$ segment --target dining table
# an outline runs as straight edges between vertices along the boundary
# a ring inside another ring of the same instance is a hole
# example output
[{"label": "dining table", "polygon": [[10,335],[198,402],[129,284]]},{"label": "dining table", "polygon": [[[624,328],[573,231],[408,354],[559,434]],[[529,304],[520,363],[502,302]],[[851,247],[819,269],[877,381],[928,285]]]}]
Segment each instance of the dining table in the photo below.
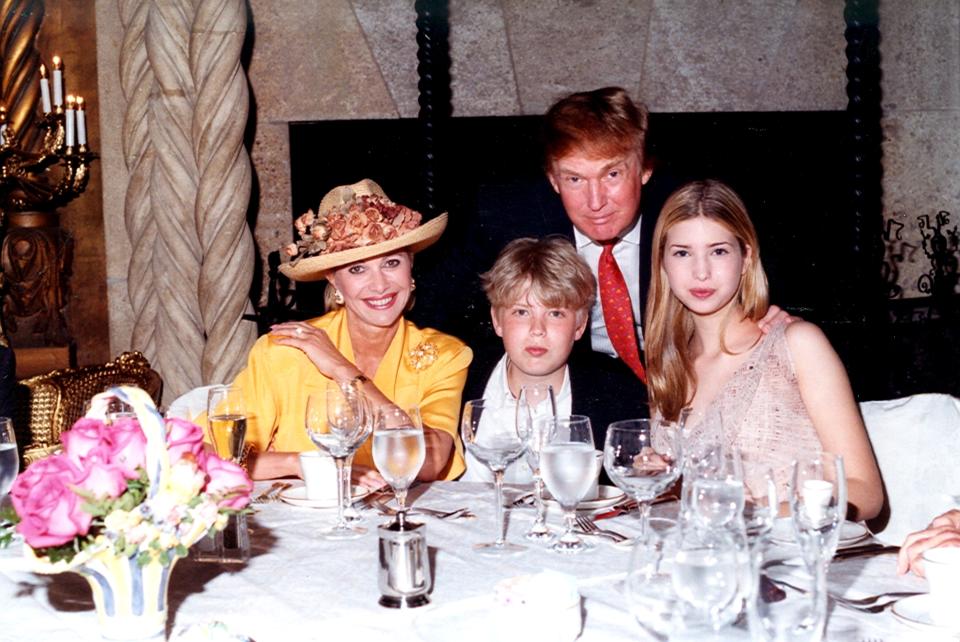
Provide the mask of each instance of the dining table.
[{"label": "dining table", "polygon": [[[336,510],[295,505],[276,500],[255,504],[248,518],[251,548],[249,561],[233,564],[180,560],[174,569],[169,588],[168,636],[219,620],[233,632],[259,642],[299,640],[347,641],[389,639],[393,642],[448,640],[462,641],[504,639],[497,620],[501,613],[494,599],[494,587],[504,579],[551,570],[571,576],[582,598],[583,629],[579,639],[585,642],[647,639],[628,607],[623,581],[631,559],[631,543],[615,544],[606,538],[589,537],[595,548],[578,555],[561,555],[523,537],[536,515],[529,502],[516,501],[529,493],[529,487],[508,487],[505,495],[507,540],[527,546],[521,553],[501,558],[482,556],[472,546],[495,539],[494,491],[491,484],[464,482],[436,482],[413,487],[407,504],[441,510],[468,508],[473,517],[440,518],[413,514],[408,519],[424,524],[432,577],[429,605],[398,610],[378,605],[379,527],[394,518],[382,514],[374,503],[359,499],[354,504],[368,531],[354,540],[327,541],[318,533],[336,519]],[[33,574],[25,562],[21,542],[0,551],[0,640],[84,641],[101,639],[87,581],[72,573],[52,576]],[[913,575],[897,576],[895,554],[886,553],[833,561],[828,574],[829,591],[837,595],[865,595],[891,591],[926,592],[926,581]],[[931,640],[933,630],[902,621],[890,607],[871,614],[830,602],[826,639],[860,641]],[[805,577],[797,548],[787,544],[773,544],[794,584]],[[637,510],[599,521],[601,527],[630,536],[638,534]],[[751,639],[742,623],[711,634],[714,639]],[[653,516],[676,517],[678,507],[675,501],[654,505]],[[553,529],[560,528],[560,512],[550,509],[547,519]],[[253,495],[262,494],[269,484],[258,481]]]}]

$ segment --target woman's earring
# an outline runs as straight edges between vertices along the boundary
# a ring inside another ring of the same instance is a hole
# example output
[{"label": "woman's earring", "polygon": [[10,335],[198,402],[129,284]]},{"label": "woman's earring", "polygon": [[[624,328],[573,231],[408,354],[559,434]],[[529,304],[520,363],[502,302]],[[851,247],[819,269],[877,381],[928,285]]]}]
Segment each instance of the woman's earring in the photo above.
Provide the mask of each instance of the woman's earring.
[{"label": "woman's earring", "polygon": [[345,302],[344,298],[342,294],[339,290],[335,290],[334,295],[334,301],[338,306],[343,306]]},{"label": "woman's earring", "polygon": [[414,292],[416,290],[416,286],[415,279],[411,278],[411,281],[410,292]]}]

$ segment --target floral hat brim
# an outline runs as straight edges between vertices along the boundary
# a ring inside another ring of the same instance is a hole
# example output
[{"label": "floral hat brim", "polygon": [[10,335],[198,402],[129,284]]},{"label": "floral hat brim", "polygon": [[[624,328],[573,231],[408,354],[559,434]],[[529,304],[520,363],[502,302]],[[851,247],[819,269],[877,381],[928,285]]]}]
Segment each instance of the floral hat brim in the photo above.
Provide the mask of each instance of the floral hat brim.
[{"label": "floral hat brim", "polygon": [[[309,212],[299,219],[296,226],[302,238],[309,238],[317,225],[327,227],[331,217],[352,206],[357,210],[356,205],[376,205],[383,209],[374,208],[378,217],[380,211],[401,212],[406,222],[400,232],[395,228],[390,232],[398,235],[373,242],[366,233],[358,235],[359,239],[351,241],[348,235],[345,242],[333,238],[333,232],[326,231],[328,236],[321,236],[322,246],[320,250],[311,252],[305,250],[309,244],[303,241],[287,247],[300,250],[293,260],[280,266],[280,271],[292,281],[322,281],[332,269],[406,248],[411,252],[416,253],[428,247],[438,240],[447,225],[448,216],[444,213],[422,224],[416,225],[420,219],[420,214],[389,201],[382,189],[373,180],[365,179],[352,185],[337,187],[330,191],[321,202],[317,216]],[[381,227],[390,225],[383,220],[371,223],[362,217],[360,224],[362,230],[368,230],[375,223]],[[352,241],[363,244],[349,246]]]}]

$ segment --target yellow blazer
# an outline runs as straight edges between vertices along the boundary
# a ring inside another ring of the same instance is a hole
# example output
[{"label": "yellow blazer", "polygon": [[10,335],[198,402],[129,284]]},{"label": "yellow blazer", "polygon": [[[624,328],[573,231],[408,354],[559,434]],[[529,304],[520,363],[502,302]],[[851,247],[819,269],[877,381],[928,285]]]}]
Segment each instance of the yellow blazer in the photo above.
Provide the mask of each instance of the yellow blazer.
[{"label": "yellow blazer", "polygon": [[[400,325],[373,378],[374,383],[385,396],[402,408],[419,405],[424,425],[449,433],[454,438],[455,452],[442,475],[442,479],[454,479],[464,471],[463,447],[457,431],[462,392],[472,355],[471,349],[458,339],[429,328],[421,329],[401,317]],[[276,344],[268,334],[259,338],[250,352],[247,366],[237,377],[234,383],[243,386],[248,416],[246,440],[259,451],[297,452],[317,449],[306,433],[304,422],[307,398],[311,387],[323,389],[328,381],[300,349]],[[355,361],[348,329],[346,312],[341,309],[308,321],[314,327],[325,330],[333,343],[348,360]],[[354,463],[373,467],[372,439],[368,439],[355,454]]]}]

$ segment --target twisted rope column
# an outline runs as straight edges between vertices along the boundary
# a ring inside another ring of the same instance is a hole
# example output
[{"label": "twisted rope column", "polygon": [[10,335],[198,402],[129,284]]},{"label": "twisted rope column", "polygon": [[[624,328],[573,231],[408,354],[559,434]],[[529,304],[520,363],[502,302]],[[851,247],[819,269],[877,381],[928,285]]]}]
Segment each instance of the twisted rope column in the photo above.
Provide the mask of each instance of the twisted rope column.
[{"label": "twisted rope column", "polygon": [[254,312],[248,294],[253,275],[255,255],[253,239],[245,220],[251,185],[250,161],[242,140],[248,112],[248,90],[240,59],[247,19],[244,0],[199,0],[191,43],[190,69],[197,84],[197,96],[192,127],[192,136],[199,177],[195,206],[195,217],[204,259],[200,270],[199,303],[207,338],[202,361],[202,375],[205,382],[230,381],[243,365],[248,350],[256,338],[256,326],[242,320],[242,314]]},{"label": "twisted rope column", "polygon": [[239,61],[247,19],[244,0],[118,0],[125,32],[121,61],[121,73],[127,107],[123,133],[125,158],[131,173],[125,205],[126,223],[133,247],[128,279],[135,316],[133,347],[144,351],[163,376],[168,399],[204,383],[229,380],[241,366],[255,335],[255,327],[240,320],[250,306],[247,296],[253,272],[253,241],[245,222],[251,182],[249,160],[242,143],[248,107],[247,86]]},{"label": "twisted rope column", "polygon": [[36,39],[45,11],[43,3],[35,0],[1,0],[0,6],[0,89],[3,105],[8,109],[8,121],[13,127],[21,142],[21,149],[30,150],[35,148],[40,134],[38,129],[26,125],[33,122],[40,93],[38,80],[39,76],[40,56],[35,46]]}]

